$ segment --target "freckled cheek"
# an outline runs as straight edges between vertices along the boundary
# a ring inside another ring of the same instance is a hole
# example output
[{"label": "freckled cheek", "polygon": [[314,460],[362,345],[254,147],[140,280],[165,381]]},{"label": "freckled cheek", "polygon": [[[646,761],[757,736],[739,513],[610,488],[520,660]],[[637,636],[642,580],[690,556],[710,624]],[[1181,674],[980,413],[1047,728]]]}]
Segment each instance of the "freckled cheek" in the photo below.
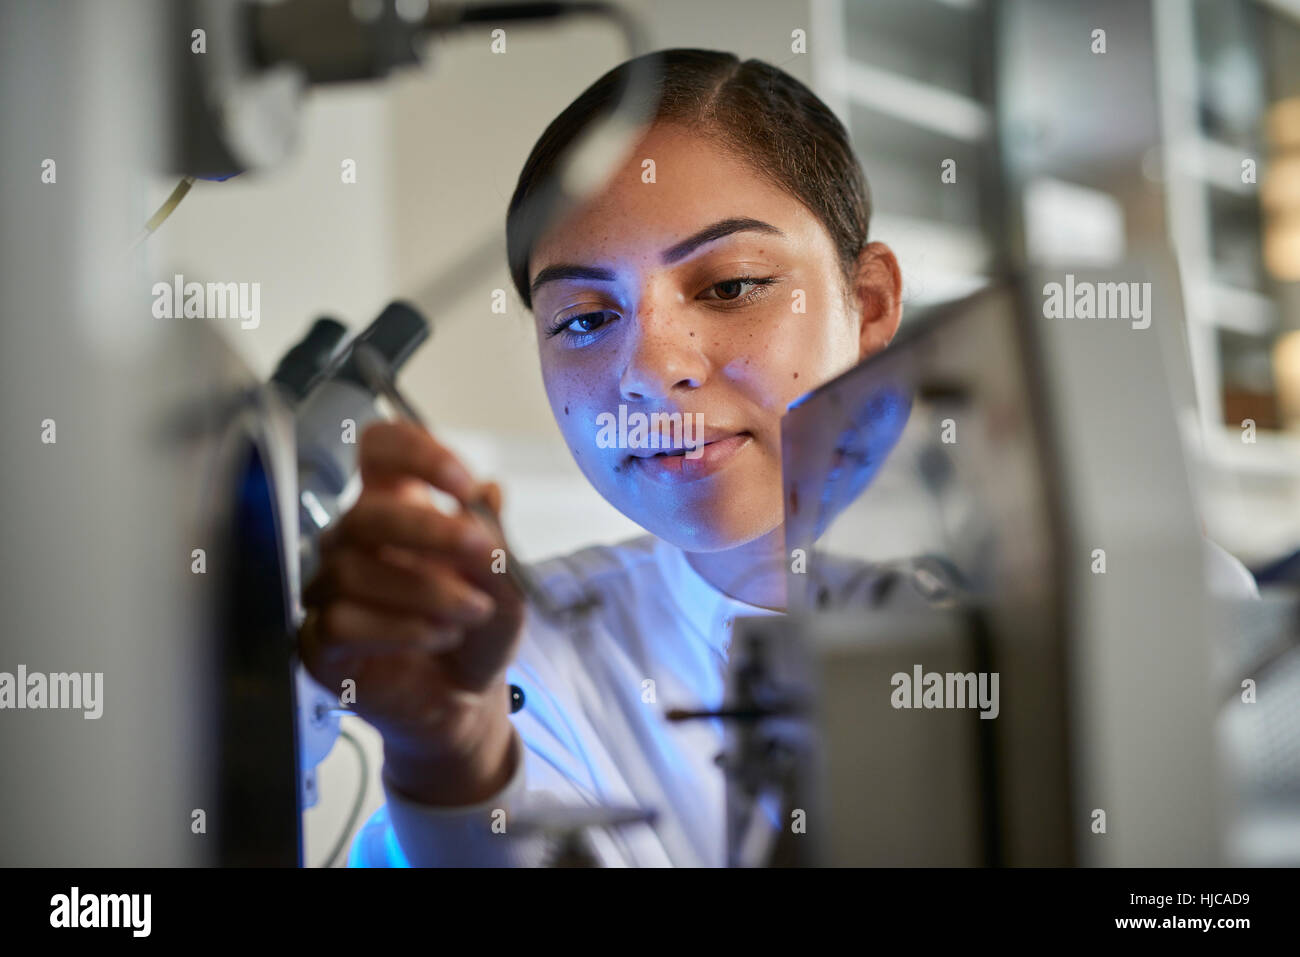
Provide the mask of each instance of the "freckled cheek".
[{"label": "freckled cheek", "polygon": [[778,354],[783,376],[793,399],[836,377],[857,362],[857,346],[852,337],[839,331],[837,327],[818,327],[804,326],[801,335],[783,336]]},{"label": "freckled cheek", "polygon": [[756,342],[730,356],[726,366],[727,375],[735,381],[745,383],[747,388],[766,407],[783,413],[789,403],[834,374],[830,370],[831,351],[809,342],[807,336],[790,335],[781,332],[761,343]]},{"label": "freckled cheek", "polygon": [[566,404],[570,407],[570,416],[574,408],[582,404],[587,391],[580,371],[571,364],[552,361],[544,361],[542,367],[543,385],[558,419],[563,419],[565,415],[564,408]]},{"label": "freckled cheek", "polygon": [[589,384],[578,376],[549,374],[544,376],[544,384],[557,425],[570,448],[578,451],[595,450],[596,419],[600,412],[614,410],[606,409],[593,395]]}]

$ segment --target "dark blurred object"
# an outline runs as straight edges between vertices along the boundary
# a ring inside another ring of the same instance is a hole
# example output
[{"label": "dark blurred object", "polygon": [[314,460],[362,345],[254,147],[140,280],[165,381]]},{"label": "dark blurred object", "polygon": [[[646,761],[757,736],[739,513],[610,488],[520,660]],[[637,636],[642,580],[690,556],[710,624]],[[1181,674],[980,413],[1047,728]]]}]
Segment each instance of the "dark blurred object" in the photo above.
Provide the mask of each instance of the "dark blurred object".
[{"label": "dark blurred object", "polygon": [[1287,584],[1300,585],[1300,549],[1262,565],[1250,569],[1258,585],[1262,588],[1269,585],[1278,585]]},{"label": "dark blurred object", "polygon": [[206,179],[222,180],[248,169],[274,165],[285,159],[295,143],[303,98],[311,85],[380,80],[399,67],[417,65],[427,55],[427,39],[481,23],[542,22],[568,16],[595,15],[615,21],[625,36],[631,54],[641,52],[642,41],[635,20],[617,4],[597,2],[557,2],[489,4],[429,3],[424,5],[388,0],[282,0],[270,3],[247,0],[183,0],[170,6],[167,27],[170,72],[179,78],[175,124],[180,131],[172,164],[175,170]]},{"label": "dark blurred object", "polygon": [[323,317],[316,320],[307,334],[284,355],[271,377],[271,381],[281,386],[288,400],[295,405],[306,397],[320,375],[328,366],[336,348],[346,334],[346,326],[333,318]]}]

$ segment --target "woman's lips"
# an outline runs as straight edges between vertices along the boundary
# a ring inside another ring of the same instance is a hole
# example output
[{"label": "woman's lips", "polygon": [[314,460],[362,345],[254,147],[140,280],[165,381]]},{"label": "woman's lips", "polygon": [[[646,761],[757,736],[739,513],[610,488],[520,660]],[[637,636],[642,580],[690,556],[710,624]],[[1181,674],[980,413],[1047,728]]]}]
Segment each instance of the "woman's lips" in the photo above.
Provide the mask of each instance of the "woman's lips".
[{"label": "woman's lips", "polygon": [[714,474],[730,462],[754,440],[747,431],[703,445],[701,454],[694,458],[689,458],[685,454],[652,456],[648,457],[630,456],[630,463],[632,468],[654,481],[665,484],[675,484],[694,481]]}]

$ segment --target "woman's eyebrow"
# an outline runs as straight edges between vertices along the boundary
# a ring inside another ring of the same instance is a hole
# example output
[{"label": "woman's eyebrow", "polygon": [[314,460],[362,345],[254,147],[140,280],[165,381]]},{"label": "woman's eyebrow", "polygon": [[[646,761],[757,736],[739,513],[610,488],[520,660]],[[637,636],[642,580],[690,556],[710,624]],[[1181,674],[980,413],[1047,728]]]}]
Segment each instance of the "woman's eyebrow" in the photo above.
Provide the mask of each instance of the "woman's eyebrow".
[{"label": "woman's eyebrow", "polygon": [[[668,248],[661,253],[661,259],[664,264],[672,264],[684,258],[702,245],[735,233],[745,231],[755,231],[784,236],[783,232],[771,224],[751,218],[728,218],[714,223],[700,230],[686,239]],[[613,271],[605,268],[574,264],[555,264],[542,269],[530,285],[530,293],[535,295],[539,287],[549,282],[571,279],[582,279],[607,282],[615,282],[616,276]]]},{"label": "woman's eyebrow", "polygon": [[596,267],[571,264],[556,264],[542,269],[533,281],[530,287],[530,292],[533,296],[541,286],[547,283],[569,279],[583,279],[607,282],[615,282],[616,276],[612,270]]},{"label": "woman's eyebrow", "polygon": [[684,258],[700,246],[731,234],[743,231],[755,231],[784,236],[783,232],[771,224],[751,218],[729,218],[713,223],[684,240],[663,251],[661,257],[663,264],[672,264]]}]

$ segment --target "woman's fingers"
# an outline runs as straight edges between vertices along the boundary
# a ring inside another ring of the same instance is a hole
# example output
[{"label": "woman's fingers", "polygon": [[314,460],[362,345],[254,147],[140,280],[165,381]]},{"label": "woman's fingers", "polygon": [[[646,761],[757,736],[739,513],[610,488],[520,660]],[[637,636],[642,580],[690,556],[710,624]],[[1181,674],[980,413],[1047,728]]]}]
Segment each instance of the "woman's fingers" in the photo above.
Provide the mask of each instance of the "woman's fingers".
[{"label": "woman's fingers", "polygon": [[450,567],[444,564],[411,557],[400,560],[392,549],[376,554],[353,548],[340,548],[332,551],[325,557],[317,576],[304,592],[304,602],[311,605],[328,596],[430,619],[436,624],[453,625],[473,625],[489,620],[497,607],[490,596],[467,582]]},{"label": "woman's fingers", "polygon": [[470,515],[448,515],[441,512],[431,503],[417,503],[402,501],[390,495],[368,495],[363,492],[354,505],[337,523],[327,542],[332,546],[345,542],[363,548],[374,548],[389,545],[456,556],[474,556],[493,547],[494,540],[490,531]]},{"label": "woman's fingers", "polygon": [[371,424],[363,431],[359,445],[358,458],[363,485],[383,486],[397,479],[418,478],[452,495],[464,505],[473,499],[478,484],[450,450],[440,444],[422,426],[406,421],[385,421]]},{"label": "woman's fingers", "polygon": [[301,655],[309,670],[326,659],[418,649],[438,653],[452,650],[463,642],[462,629],[440,626],[419,617],[393,613],[347,600],[337,600],[321,609],[310,609],[299,633]]}]

